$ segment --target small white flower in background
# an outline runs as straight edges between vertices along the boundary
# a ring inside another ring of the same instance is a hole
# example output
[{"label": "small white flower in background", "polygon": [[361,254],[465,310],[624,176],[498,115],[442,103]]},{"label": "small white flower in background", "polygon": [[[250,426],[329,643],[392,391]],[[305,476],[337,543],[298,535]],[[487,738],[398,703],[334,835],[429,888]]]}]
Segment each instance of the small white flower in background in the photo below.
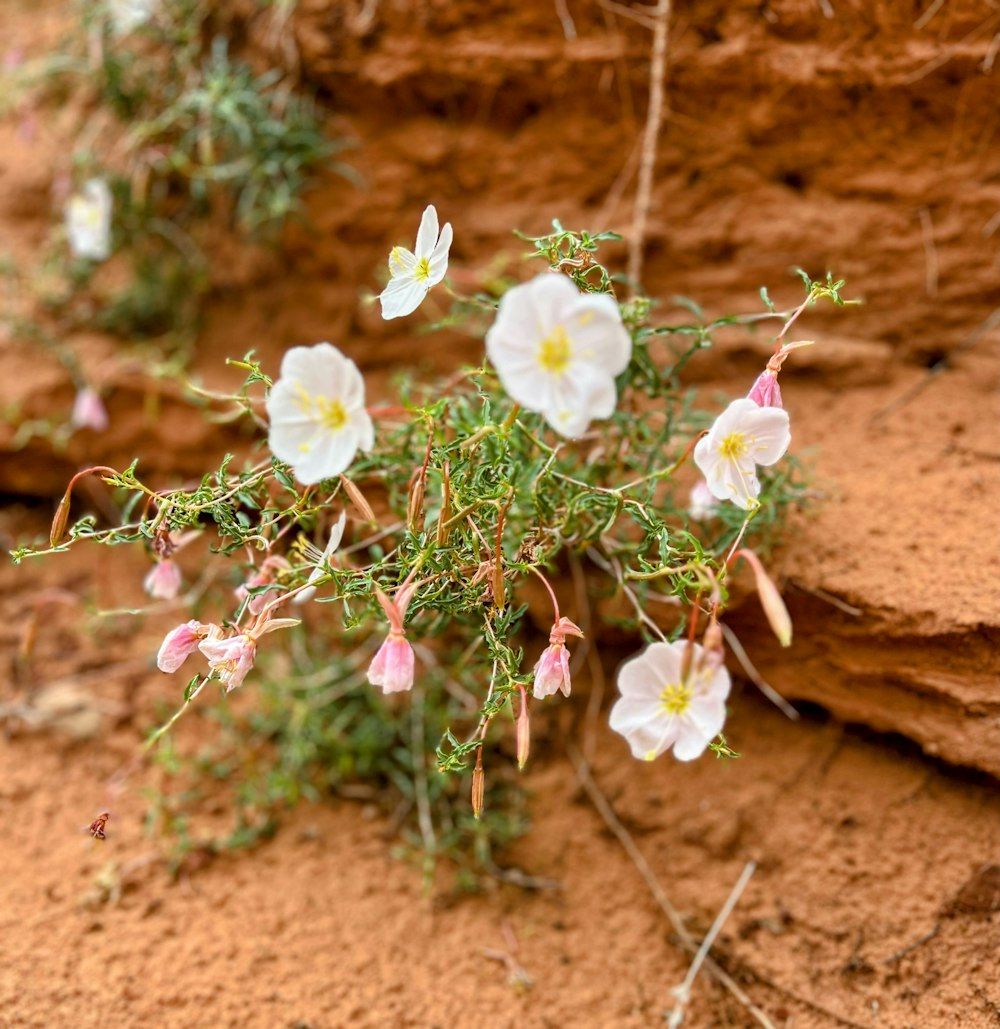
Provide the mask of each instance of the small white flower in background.
[{"label": "small white flower in background", "polygon": [[627,367],[633,348],[615,299],[605,294],[582,294],[567,276],[545,273],[508,291],[500,301],[495,322],[486,334],[486,350],[508,395],[526,409],[542,414],[551,427],[563,437],[573,438],[582,435],[592,419],[608,418],[618,402],[614,378]]},{"label": "small white flower in background", "polygon": [[319,551],[316,547],[309,543],[304,544],[302,548],[304,555],[314,566],[307,580],[306,588],[302,590],[293,597],[293,603],[300,604],[312,599],[316,592],[316,587],[311,585],[327,574],[331,557],[340,545],[346,524],[346,511],[342,511],[337,521],[331,529],[329,540],[323,551]]},{"label": "small white flower in background", "polygon": [[161,0],[108,0],[108,10],[115,35],[122,36],[129,34],[137,28],[151,19],[160,5]]},{"label": "small white flower in background", "polygon": [[711,494],[721,500],[729,500],[748,512],[756,506],[761,487],[755,471],[756,465],[770,466],[785,454],[790,442],[789,416],[785,410],[777,407],[760,407],[752,398],[734,400],[717,419],[706,436],[699,440],[694,451],[695,462],[704,475]]},{"label": "small white flower in background", "polygon": [[610,728],[626,737],[634,758],[651,761],[672,747],[676,758],[685,762],[699,757],[722,729],[725,721],[725,702],[730,689],[730,678],[727,669],[708,659],[701,645],[692,644],[687,675],[682,675],[688,643],[682,640],[671,643],[654,643],[622,666],[618,674],[617,684],[621,695],[611,709]]},{"label": "small white flower in background", "polygon": [[691,519],[698,521],[706,521],[716,516],[719,510],[720,505],[704,479],[700,479],[690,492],[689,497],[688,514]]},{"label": "small white flower in background", "polygon": [[77,392],[74,402],[71,418],[71,425],[75,428],[89,428],[100,433],[107,429],[109,422],[106,409],[98,393],[90,387],[83,387]]},{"label": "small white flower in background", "polygon": [[112,197],[110,189],[104,180],[96,178],[86,181],[80,192],[71,196],[67,204],[65,213],[67,233],[71,250],[74,256],[99,261],[105,260],[110,254],[110,239],[112,204]]},{"label": "small white flower in background", "polygon": [[439,233],[437,212],[433,205],[429,205],[423,213],[415,244],[415,254],[402,246],[393,247],[389,257],[390,281],[379,296],[383,318],[387,320],[411,314],[418,307],[432,287],[442,281],[447,271],[449,251],[453,235],[450,223],[446,223]]},{"label": "small white flower in background", "polygon": [[374,427],[365,407],[364,381],[355,363],[330,344],[323,342],[311,347],[294,347],[285,354],[278,379],[265,402],[270,421],[269,444],[274,456],[291,465],[297,480],[307,485],[338,475],[348,468],[358,450],[369,451],[374,444]]}]

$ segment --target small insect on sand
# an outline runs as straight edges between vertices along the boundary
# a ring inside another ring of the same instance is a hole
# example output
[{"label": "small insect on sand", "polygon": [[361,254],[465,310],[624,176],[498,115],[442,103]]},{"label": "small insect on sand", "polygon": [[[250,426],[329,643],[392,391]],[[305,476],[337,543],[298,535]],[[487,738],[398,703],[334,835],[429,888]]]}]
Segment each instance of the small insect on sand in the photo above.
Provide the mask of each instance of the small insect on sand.
[{"label": "small insect on sand", "polygon": [[110,816],[109,812],[104,812],[97,817],[88,827],[89,834],[96,839],[103,840],[107,839],[106,832],[106,824]]}]

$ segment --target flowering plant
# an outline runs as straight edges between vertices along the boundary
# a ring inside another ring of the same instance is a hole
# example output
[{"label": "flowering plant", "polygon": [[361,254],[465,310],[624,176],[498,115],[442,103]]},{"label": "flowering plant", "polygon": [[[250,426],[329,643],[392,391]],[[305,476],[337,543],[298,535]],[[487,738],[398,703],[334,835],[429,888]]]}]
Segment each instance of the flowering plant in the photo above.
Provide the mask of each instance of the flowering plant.
[{"label": "flowering plant", "polygon": [[[195,488],[157,489],[138,478],[137,468],[91,470],[115,488],[145,501],[121,526],[99,527],[90,515],[68,526],[72,481],[56,515],[49,549],[18,549],[14,560],[82,543],[146,545],[160,566],[197,530],[214,523],[219,564],[241,565],[235,606],[206,621],[201,611],[169,633],[159,652],[159,668],[171,674],[199,651],[208,666],[188,681],[179,713],[149,739],[154,742],[212,681],[228,691],[254,682],[261,657],[286,633],[319,632],[350,656],[366,690],[411,694],[415,705],[432,690],[458,691],[460,725],[447,725],[435,752],[441,773],[471,768],[472,809],[483,811],[488,730],[506,717],[521,767],[529,756],[531,704],[573,703],[571,654],[582,657],[598,632],[594,611],[581,601],[562,614],[550,576],[566,561],[593,581],[586,592],[616,603],[649,646],[622,667],[611,722],[638,758],[651,759],[669,749],[686,761],[709,749],[731,754],[721,736],[729,687],[719,620],[728,602],[732,566],[742,556],[752,565],[765,611],[784,643],[791,634],[780,595],[747,541],[752,530],[770,527],[802,491],[782,462],[792,435],[775,381],[783,362],[802,341],[785,342],[787,330],[807,308],[823,298],[841,305],[841,282],[805,280],[806,297],[793,311],[760,314],[673,326],[652,325],[650,298],[618,299],[610,272],[595,257],[599,244],[613,235],[569,232],[554,222],[554,233],[530,240],[549,268],[498,295],[456,298],[456,310],[485,331],[487,361],[456,373],[445,386],[404,382],[399,403],[369,402],[358,366],[328,342],[289,349],[275,380],[252,352],[230,364],[246,373],[243,385],[218,401],[269,433],[241,463],[231,456]],[[781,325],[763,385],[759,382],[714,420],[695,408],[679,374],[720,325],[749,324],[771,317]],[[425,211],[414,262],[426,261],[433,274],[405,285],[406,306],[440,285],[452,232]],[[523,627],[529,610],[549,631],[549,642],[535,661],[525,659]],[[697,514],[686,511],[694,464],[701,473]],[[397,256],[392,276],[412,275],[412,263]],[[530,582],[545,586],[543,606],[532,601]],[[382,299],[401,296],[391,283]],[[390,304],[385,318],[404,313]]]}]

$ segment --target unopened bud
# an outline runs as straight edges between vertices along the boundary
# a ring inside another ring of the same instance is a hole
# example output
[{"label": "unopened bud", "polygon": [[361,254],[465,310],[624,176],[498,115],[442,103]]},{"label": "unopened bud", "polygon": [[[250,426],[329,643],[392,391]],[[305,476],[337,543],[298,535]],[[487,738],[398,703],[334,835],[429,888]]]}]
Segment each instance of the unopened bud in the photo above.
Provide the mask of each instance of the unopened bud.
[{"label": "unopened bud", "polygon": [[747,559],[753,569],[758,595],[763,609],[772,630],[782,646],[786,647],[790,645],[792,640],[792,623],[786,606],[776,586],[764,569],[756,554],[746,549],[742,549],[738,553]]},{"label": "unopened bud", "polygon": [[516,724],[517,758],[519,769],[523,769],[528,759],[530,746],[530,726],[527,697],[525,689],[521,686],[520,691],[521,705]]},{"label": "unopened bud", "polygon": [[720,667],[724,662],[723,631],[717,620],[713,615],[704,634],[702,664],[707,669],[714,670]]},{"label": "unopened bud", "polygon": [[72,482],[67,488],[56,509],[51,526],[49,540],[50,546],[55,547],[62,539],[65,533],[68,522],[70,507],[72,486]]},{"label": "unopened bud", "polygon": [[410,478],[407,513],[407,523],[411,532],[418,533],[422,527],[424,510],[425,482],[425,473],[423,469],[417,469]]},{"label": "unopened bud", "polygon": [[478,820],[481,816],[484,801],[485,781],[485,777],[484,770],[482,766],[482,751],[481,748],[477,751],[477,763],[473,771],[471,795],[471,800],[474,817]]},{"label": "unopened bud", "polygon": [[348,495],[364,519],[372,525],[376,525],[376,519],[373,510],[361,491],[350,479],[342,475],[340,478],[341,484]]},{"label": "unopened bud", "polygon": [[447,523],[450,515],[450,473],[449,462],[445,461],[442,471],[443,478],[442,493],[442,502],[437,529],[437,544],[440,548],[445,545],[448,535]]},{"label": "unopened bud", "polygon": [[498,548],[497,556],[493,563],[493,573],[492,577],[493,595],[493,600],[494,604],[497,609],[503,608],[506,601],[506,591],[503,560],[502,553]]}]

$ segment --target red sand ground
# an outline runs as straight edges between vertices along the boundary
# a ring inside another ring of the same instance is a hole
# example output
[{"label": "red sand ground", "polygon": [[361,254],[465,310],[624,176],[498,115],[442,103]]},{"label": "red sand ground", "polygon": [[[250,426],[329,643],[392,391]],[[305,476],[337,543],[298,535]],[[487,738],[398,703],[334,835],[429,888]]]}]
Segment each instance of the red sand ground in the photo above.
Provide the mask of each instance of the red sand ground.
[{"label": "red sand ground", "polygon": [[[759,867],[713,953],[777,1026],[984,1027],[999,1024],[1000,820],[994,779],[956,764],[1000,774],[997,331],[972,336],[1000,304],[997,235],[988,230],[999,207],[995,45],[1000,15],[989,3],[949,2],[919,30],[914,4],[832,2],[833,20],[811,2],[703,3],[678,11],[671,42],[670,113],[659,161],[646,282],[655,295],[691,294],[713,311],[751,310],[764,282],[781,305],[795,299],[789,264],[846,275],[866,307],[809,318],[802,332],[821,340],[783,379],[798,449],[814,444],[823,502],[802,518],[781,558],[798,639],[790,655],[773,653],[751,604],[734,615],[761,668],[788,696],[808,698],[844,720],[902,736],[879,736],[816,715],[793,725],[751,691],[737,699],[730,724],[740,762],[632,763],[621,741],[592,724],[594,775],[694,934],[704,933],[748,859]],[[382,824],[358,804],[302,806],[262,849],[216,860],[172,884],[142,828],[144,771],[120,801],[102,845],[81,831],[171,689],[148,665],[166,615],[143,623],[95,627],[72,597],[137,601],[141,565],[120,554],[99,563],[89,554],[0,572],[1,704],[37,708],[40,689],[69,681],[85,711],[40,735],[20,731],[0,745],[0,1024],[15,1026],[658,1026],[689,963],[636,869],[592,807],[562,749],[570,725],[538,733],[529,773],[534,829],[504,860],[561,888],[532,893],[504,885],[480,897],[422,896],[418,871],[389,857]],[[288,344],[332,338],[374,371],[417,359],[438,370],[479,351],[476,342],[425,343],[356,302],[360,288],[373,288],[388,245],[408,236],[429,199],[456,225],[455,275],[474,275],[514,226],[540,231],[548,220],[628,228],[630,189],[615,186],[634,149],[645,107],[648,33],[598,4],[567,1],[579,38],[566,41],[553,4],[497,3],[485,23],[481,4],[383,2],[366,29],[352,5],[302,0],[292,26],[303,78],[348,118],[369,190],[361,193],[333,178],[310,198],[307,229],[290,232],[288,259],[230,252],[199,350],[197,371],[219,383],[222,357],[256,346],[272,362]],[[154,475],[189,474],[227,441],[201,428],[168,395],[156,419],[141,400],[154,392],[109,339],[70,341],[107,387],[116,440],[81,435],[64,457],[36,445],[2,453],[0,535],[11,538],[39,524],[17,498],[52,498],[82,460],[126,462],[139,452]],[[80,109],[40,110],[33,138],[13,118],[0,126],[0,216],[6,249],[26,263],[49,232],[52,179],[66,164]],[[4,401],[19,400],[26,417],[68,409],[72,391],[62,371],[27,340],[2,339]],[[66,25],[65,5],[16,3],[4,10],[5,46],[42,53]],[[733,336],[692,371],[726,389],[745,388],[764,345]],[[687,1024],[707,1027],[752,1025],[745,1011],[702,974]],[[873,418],[949,355],[922,395],[878,421]],[[73,743],[64,730],[83,730],[97,697],[102,731]],[[195,716],[176,732],[181,749],[211,729]],[[256,22],[248,38],[263,53],[266,24]],[[851,617],[815,591],[862,609]],[[522,969],[534,986],[518,988],[509,969]],[[604,648],[607,672],[622,655]]]}]

